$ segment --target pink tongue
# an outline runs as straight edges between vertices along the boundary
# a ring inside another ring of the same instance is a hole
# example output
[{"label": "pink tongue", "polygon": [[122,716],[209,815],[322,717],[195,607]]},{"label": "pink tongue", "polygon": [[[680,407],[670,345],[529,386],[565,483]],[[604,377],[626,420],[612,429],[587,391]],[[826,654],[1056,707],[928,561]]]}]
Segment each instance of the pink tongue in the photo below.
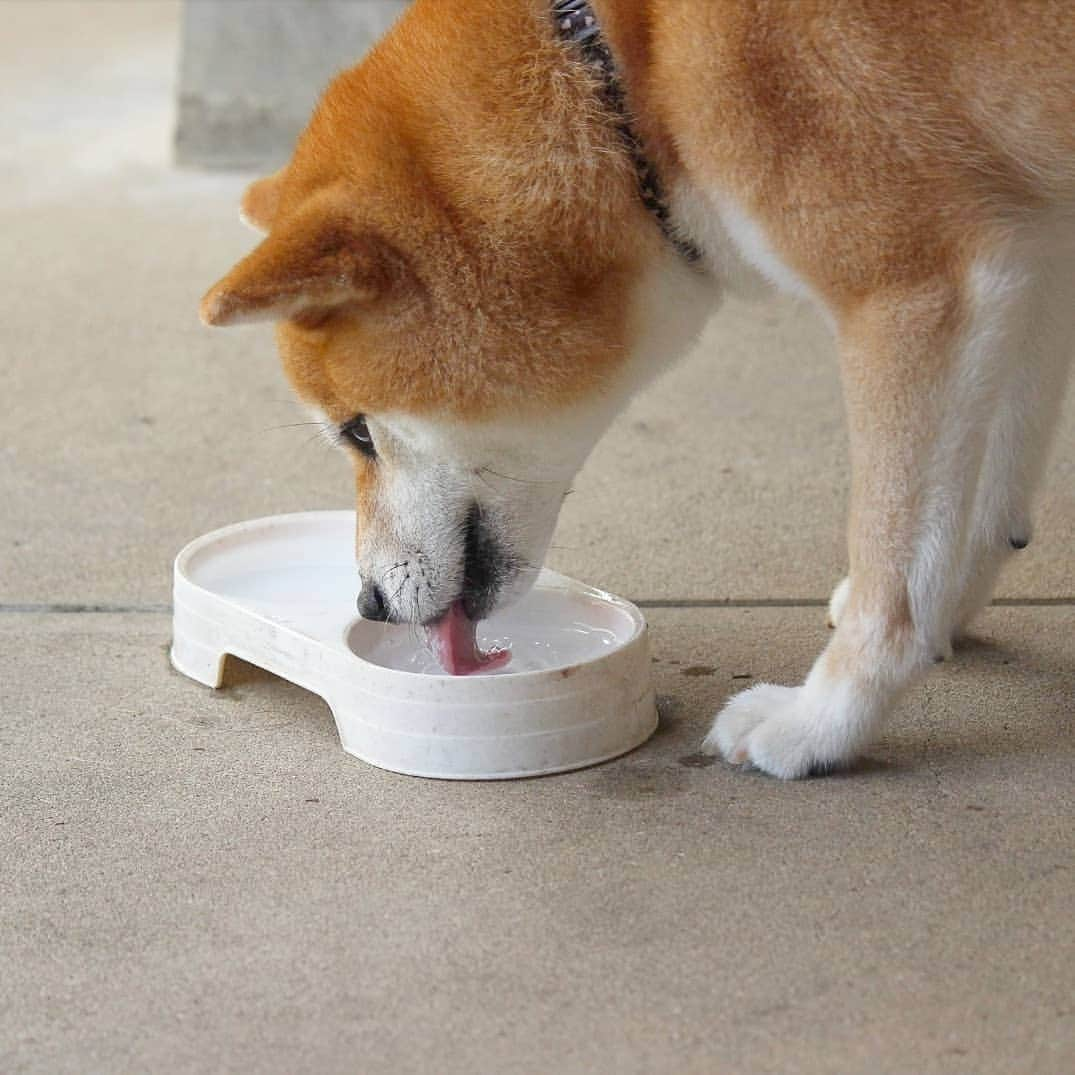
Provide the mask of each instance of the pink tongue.
[{"label": "pink tongue", "polygon": [[507,663],[511,657],[510,649],[493,649],[486,653],[479,649],[476,637],[477,623],[469,619],[464,612],[461,601],[457,601],[437,623],[427,629],[431,645],[445,672],[452,675],[469,675],[479,671],[490,671]]}]

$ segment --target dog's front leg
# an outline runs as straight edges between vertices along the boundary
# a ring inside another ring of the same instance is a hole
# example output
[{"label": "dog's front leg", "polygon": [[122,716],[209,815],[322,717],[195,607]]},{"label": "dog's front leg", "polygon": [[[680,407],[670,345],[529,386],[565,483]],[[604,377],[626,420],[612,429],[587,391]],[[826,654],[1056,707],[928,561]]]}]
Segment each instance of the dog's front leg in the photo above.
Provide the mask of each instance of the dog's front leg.
[{"label": "dog's front leg", "polygon": [[977,323],[972,295],[961,286],[934,279],[930,284],[877,296],[856,306],[840,323],[841,356],[852,448],[853,478],[849,532],[850,575],[834,635],[802,685],[794,688],[760,684],[732,698],[717,718],[702,748],[736,763],[749,763],[775,776],[792,779],[853,761],[875,734],[884,715],[913,679],[947,651],[958,598],[961,557],[984,448],[986,422],[980,420],[991,404],[990,376],[998,357],[991,350],[995,337]]}]

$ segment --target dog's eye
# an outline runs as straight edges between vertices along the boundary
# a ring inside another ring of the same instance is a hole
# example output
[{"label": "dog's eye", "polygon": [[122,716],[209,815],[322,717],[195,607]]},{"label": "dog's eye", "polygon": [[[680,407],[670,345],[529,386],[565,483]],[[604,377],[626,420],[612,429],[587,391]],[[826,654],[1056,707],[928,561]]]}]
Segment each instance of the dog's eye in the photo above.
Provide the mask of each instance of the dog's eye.
[{"label": "dog's eye", "polygon": [[340,434],[344,441],[368,457],[375,458],[376,452],[370,432],[364,415],[358,415],[341,427]]}]

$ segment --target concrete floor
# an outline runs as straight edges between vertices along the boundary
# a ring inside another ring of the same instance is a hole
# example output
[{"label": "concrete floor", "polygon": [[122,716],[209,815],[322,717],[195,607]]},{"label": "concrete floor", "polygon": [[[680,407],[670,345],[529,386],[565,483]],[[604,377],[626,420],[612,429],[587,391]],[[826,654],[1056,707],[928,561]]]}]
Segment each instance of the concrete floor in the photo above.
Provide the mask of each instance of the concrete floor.
[{"label": "concrete floor", "polygon": [[831,345],[814,317],[790,306],[728,307],[698,353],[633,405],[596,452],[564,511],[553,566],[648,603],[663,721],[655,740],[627,758],[584,772],[516,783],[448,784],[397,777],[344,756],[322,701],[238,662],[217,694],[173,674],[167,662],[170,557],[187,540],[218,524],[278,511],[347,505],[347,463],[311,439],[278,371],[268,330],[208,333],[193,316],[199,293],[251,243],[234,216],[244,177],[180,174],[166,166],[178,10],[173,3],[7,3],[0,56],[7,136],[0,144],[0,305],[5,331],[0,418],[0,845],[0,1070],[7,1072],[1067,1072],[1075,1069],[1072,717],[1075,706],[1075,414],[1069,405],[1041,501],[1036,542],[1013,566],[974,643],[907,697],[867,761],[842,776],[787,785],[700,759],[696,747],[720,701],[751,678],[795,682],[826,639],[821,603],[842,571],[847,464]]}]

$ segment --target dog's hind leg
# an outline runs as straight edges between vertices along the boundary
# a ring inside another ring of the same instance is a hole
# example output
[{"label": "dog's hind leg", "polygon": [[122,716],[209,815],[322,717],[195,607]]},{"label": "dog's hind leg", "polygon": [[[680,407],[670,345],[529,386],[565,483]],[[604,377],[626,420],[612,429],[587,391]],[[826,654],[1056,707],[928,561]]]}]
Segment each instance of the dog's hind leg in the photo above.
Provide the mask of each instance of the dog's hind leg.
[{"label": "dog's hind leg", "polygon": [[996,279],[977,268],[960,281],[937,277],[926,284],[887,291],[857,305],[840,324],[843,375],[851,436],[853,468],[852,507],[849,527],[850,581],[835,633],[802,686],[791,688],[761,684],[732,698],[719,715],[702,748],[736,762],[748,762],[778,777],[794,778],[849,762],[866,746],[900,693],[947,650],[958,602],[960,577],[991,417],[1005,369],[1007,326],[1020,295],[1018,280]]},{"label": "dog's hind leg", "polygon": [[1000,569],[1014,551],[1024,549],[1032,537],[1031,502],[1047,457],[1049,444],[1057,422],[1072,355],[1075,266],[1070,256],[1047,258],[1039,252],[1027,269],[1033,275],[1026,287],[1026,301],[1021,322],[1015,328],[1011,363],[1004,378],[990,426],[960,583],[960,599],[953,626],[956,639],[990,601]]}]

